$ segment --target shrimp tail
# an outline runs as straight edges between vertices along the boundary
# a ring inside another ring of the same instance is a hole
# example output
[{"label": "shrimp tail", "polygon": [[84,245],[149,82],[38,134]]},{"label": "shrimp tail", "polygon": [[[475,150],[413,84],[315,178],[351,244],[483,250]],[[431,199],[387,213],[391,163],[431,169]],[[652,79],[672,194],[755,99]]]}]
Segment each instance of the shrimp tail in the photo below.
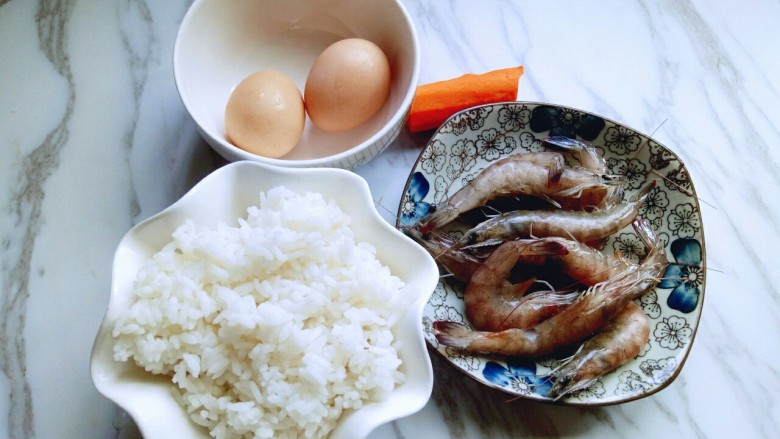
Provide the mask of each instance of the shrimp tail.
[{"label": "shrimp tail", "polygon": [[652,180],[632,194],[631,195],[628,200],[628,202],[633,203],[639,203],[643,201],[647,197],[650,192],[656,185],[656,181]]},{"label": "shrimp tail", "polygon": [[459,210],[452,206],[447,205],[434,211],[427,216],[421,224],[419,228],[422,233],[427,235],[434,230],[439,228],[442,226],[447,224],[455,219],[459,214]]},{"label": "shrimp tail", "polygon": [[562,150],[574,153],[579,160],[582,167],[595,171],[603,171],[606,166],[605,161],[599,154],[595,147],[568,137],[562,136],[549,136],[543,139],[543,144]]},{"label": "shrimp tail", "polygon": [[577,150],[585,148],[587,145],[581,142],[566,136],[548,136],[543,139],[543,144],[556,147],[561,149],[568,150]]},{"label": "shrimp tail", "polygon": [[475,332],[465,324],[448,321],[435,321],[433,324],[434,335],[439,343],[449,346],[459,348],[467,348],[475,337]]},{"label": "shrimp tail", "polygon": [[650,223],[646,220],[641,218],[637,218],[632,222],[632,226],[635,230],[645,246],[650,249],[658,246],[656,234]]},{"label": "shrimp tail", "polygon": [[561,156],[559,160],[551,160],[547,167],[548,168],[547,181],[548,186],[552,186],[560,181],[565,169],[565,162]]}]

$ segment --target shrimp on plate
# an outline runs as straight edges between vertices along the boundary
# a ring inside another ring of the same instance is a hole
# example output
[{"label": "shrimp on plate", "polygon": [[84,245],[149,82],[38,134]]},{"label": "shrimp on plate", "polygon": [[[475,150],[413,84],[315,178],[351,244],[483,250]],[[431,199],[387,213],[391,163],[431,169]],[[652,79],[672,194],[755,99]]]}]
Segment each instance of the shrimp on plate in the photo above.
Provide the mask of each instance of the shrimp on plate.
[{"label": "shrimp on plate", "polygon": [[568,394],[590,387],[596,380],[619,367],[638,355],[642,347],[649,341],[650,329],[650,319],[641,308],[635,302],[628,302],[624,308],[603,328],[593,337],[586,341],[580,349],[561,366],[555,369],[550,375],[554,382],[547,395],[558,399]]},{"label": "shrimp on plate", "polygon": [[612,200],[623,184],[611,177],[589,170],[566,167],[563,155],[555,152],[540,152],[515,154],[496,161],[481,171],[473,180],[453,194],[444,204],[437,206],[435,211],[424,218],[420,225],[421,230],[425,235],[451,222],[463,213],[484,205],[489,201],[499,197],[511,195],[528,195],[545,199],[558,208],[564,203],[569,209],[584,203],[600,206],[604,200]]},{"label": "shrimp on plate", "polygon": [[526,328],[534,326],[572,303],[579,296],[577,292],[560,293],[556,291],[539,291],[524,296],[536,279],[532,278],[514,285],[507,278],[521,256],[546,257],[567,252],[566,247],[555,241],[535,240],[518,240],[507,242],[495,249],[485,261],[473,274],[466,288],[464,296],[465,308],[467,317],[474,327],[488,331],[498,331],[510,328]]},{"label": "shrimp on plate", "polygon": [[552,354],[562,348],[582,342],[612,319],[631,301],[639,297],[657,284],[662,271],[668,263],[663,248],[648,224],[642,220],[640,227],[646,228],[641,236],[652,241],[648,254],[642,263],[629,267],[619,274],[605,281],[588,288],[576,301],[548,319],[531,328],[525,329],[512,328],[498,331],[476,331],[465,325],[446,321],[434,321],[434,334],[439,342],[446,345],[465,349],[469,351],[514,356],[539,357]]},{"label": "shrimp on plate", "polygon": [[[635,265],[618,253],[612,256],[603,253],[578,241],[558,237],[538,238],[540,242],[554,242],[566,249],[552,254],[540,255],[528,253],[520,253],[517,262],[526,265],[542,265],[550,263],[554,264],[559,271],[576,281],[588,287],[606,281]],[[632,225],[642,241],[647,243],[652,237],[647,235],[652,232],[643,220],[633,220]]]},{"label": "shrimp on plate", "polygon": [[497,245],[507,240],[525,237],[569,237],[581,242],[591,242],[600,240],[609,236],[631,223],[637,216],[640,208],[651,189],[656,185],[654,181],[634,193],[626,202],[595,212],[585,212],[562,210],[545,210],[535,211],[521,210],[508,212],[489,219],[468,230],[459,241],[458,245],[475,247]]}]

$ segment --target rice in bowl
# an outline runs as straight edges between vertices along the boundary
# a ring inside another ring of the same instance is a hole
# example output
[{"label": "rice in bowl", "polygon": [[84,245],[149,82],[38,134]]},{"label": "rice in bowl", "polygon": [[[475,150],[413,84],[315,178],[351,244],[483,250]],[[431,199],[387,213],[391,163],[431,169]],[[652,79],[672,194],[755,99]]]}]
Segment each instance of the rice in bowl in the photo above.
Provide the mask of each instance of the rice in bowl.
[{"label": "rice in bowl", "polygon": [[208,428],[213,437],[326,437],[344,412],[357,409],[367,402],[383,400],[404,379],[395,341],[391,329],[414,298],[402,292],[403,282],[377,259],[372,245],[355,241],[349,218],[336,204],[315,193],[296,194],[282,186],[260,194],[259,205],[248,208],[248,216],[236,225],[221,224],[213,228],[200,228],[188,221],[173,232],[173,239],[140,270],[134,288],[135,302],[114,324],[114,359],[121,362],[131,359],[151,373],[171,375],[177,399],[195,422]]}]

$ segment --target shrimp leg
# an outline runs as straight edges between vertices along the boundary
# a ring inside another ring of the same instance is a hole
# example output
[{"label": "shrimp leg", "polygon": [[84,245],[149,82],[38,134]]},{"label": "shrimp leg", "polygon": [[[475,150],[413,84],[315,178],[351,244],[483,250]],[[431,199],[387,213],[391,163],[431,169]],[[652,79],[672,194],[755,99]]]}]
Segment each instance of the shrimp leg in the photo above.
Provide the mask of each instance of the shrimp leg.
[{"label": "shrimp leg", "polygon": [[596,380],[619,367],[636,356],[647,342],[650,334],[650,320],[641,308],[633,302],[629,302],[617,316],[596,335],[585,343],[579,351],[562,366],[554,370],[551,376],[555,378],[555,382],[547,395],[557,399],[567,394],[590,387]]}]

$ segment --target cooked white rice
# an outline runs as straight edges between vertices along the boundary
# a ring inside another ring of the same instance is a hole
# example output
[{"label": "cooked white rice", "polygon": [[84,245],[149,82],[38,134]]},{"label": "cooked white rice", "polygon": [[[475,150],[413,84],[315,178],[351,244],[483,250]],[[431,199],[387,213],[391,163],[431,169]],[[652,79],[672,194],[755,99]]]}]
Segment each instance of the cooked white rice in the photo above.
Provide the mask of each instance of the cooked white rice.
[{"label": "cooked white rice", "polygon": [[134,288],[134,303],[118,320],[112,333],[115,338],[114,357],[118,362],[131,359],[150,372],[170,375],[178,390],[175,394],[195,422],[207,427],[215,438],[325,437],[345,411],[360,408],[365,402],[383,400],[403,378],[396,343],[390,330],[412,298],[398,294],[404,284],[375,258],[375,249],[370,244],[355,241],[349,218],[336,204],[315,193],[296,194],[282,186],[260,194],[259,205],[248,208],[248,218],[238,220],[238,226],[221,224],[214,228],[200,228],[188,220],[173,233],[173,239],[139,271]]}]

